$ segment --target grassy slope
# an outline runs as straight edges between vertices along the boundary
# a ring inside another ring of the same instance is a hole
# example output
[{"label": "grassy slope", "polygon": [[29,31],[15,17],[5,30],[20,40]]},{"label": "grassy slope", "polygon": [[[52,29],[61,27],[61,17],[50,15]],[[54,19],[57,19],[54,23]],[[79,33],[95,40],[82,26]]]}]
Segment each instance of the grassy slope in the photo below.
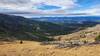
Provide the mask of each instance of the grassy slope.
[{"label": "grassy slope", "polygon": [[39,42],[36,42],[24,41],[24,44],[14,43],[10,44],[0,45],[0,56],[100,56],[100,52],[99,54],[100,50],[100,45],[86,46],[84,46],[76,48],[76,47],[71,49],[65,48],[67,49],[58,49],[53,47],[55,46],[50,45],[52,46],[49,45],[45,46],[39,45]]},{"label": "grassy slope", "polygon": [[89,27],[83,30],[80,30],[80,31],[69,34],[56,36],[53,38],[58,39],[60,36],[61,38],[61,40],[71,40],[69,39],[73,40],[71,39],[76,40],[81,40],[94,41],[94,40],[100,33],[100,24],[97,25],[93,27]]}]

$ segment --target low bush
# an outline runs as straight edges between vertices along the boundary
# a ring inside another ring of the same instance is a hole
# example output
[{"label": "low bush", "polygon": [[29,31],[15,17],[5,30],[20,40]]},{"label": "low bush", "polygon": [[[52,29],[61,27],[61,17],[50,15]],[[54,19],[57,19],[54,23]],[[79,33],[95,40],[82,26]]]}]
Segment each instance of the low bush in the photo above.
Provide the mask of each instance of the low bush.
[{"label": "low bush", "polygon": [[95,39],[95,41],[100,41],[100,33]]}]

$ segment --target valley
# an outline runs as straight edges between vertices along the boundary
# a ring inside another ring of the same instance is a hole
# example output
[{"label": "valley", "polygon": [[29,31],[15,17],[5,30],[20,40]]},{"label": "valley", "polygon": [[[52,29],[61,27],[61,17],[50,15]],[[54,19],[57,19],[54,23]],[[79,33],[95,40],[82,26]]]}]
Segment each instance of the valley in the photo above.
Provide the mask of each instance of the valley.
[{"label": "valley", "polygon": [[100,0],[0,0],[0,56],[100,56]]},{"label": "valley", "polygon": [[100,49],[100,22],[94,21],[84,21],[84,20],[80,23],[76,21],[70,21],[70,24],[68,21],[62,22],[64,23],[60,22],[61,23],[56,22],[40,21],[26,18],[18,16],[8,15],[4,14],[0,14],[0,51],[0,56],[99,56]]}]

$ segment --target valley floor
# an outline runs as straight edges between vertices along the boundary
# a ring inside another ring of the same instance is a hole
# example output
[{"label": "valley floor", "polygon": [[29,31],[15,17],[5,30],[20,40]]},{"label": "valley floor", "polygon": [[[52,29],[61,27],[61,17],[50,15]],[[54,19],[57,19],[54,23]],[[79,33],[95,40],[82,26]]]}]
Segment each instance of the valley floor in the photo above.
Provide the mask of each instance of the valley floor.
[{"label": "valley floor", "polygon": [[72,48],[69,49],[69,48],[60,49],[56,48],[52,45],[40,45],[40,43],[38,42],[28,41],[24,41],[24,43],[23,44],[19,44],[19,42],[8,44],[6,44],[0,45],[0,56],[100,56],[100,45],[94,45],[88,46],[84,46]]}]

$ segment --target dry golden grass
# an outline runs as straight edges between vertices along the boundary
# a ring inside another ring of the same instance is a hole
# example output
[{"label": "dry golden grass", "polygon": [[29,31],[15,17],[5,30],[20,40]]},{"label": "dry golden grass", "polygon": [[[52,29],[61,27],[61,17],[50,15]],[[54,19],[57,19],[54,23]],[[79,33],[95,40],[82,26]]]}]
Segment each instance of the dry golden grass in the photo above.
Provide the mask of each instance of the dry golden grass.
[{"label": "dry golden grass", "polygon": [[85,30],[80,30],[80,31],[69,34],[64,35],[54,36],[54,39],[58,40],[60,36],[62,41],[75,40],[83,40],[92,41],[93,42],[96,37],[100,34],[100,24],[98,24],[98,25],[84,29]]},{"label": "dry golden grass", "polygon": [[[24,43],[22,44],[18,43],[20,42],[19,41],[9,44],[3,44],[3,46],[1,41],[0,44],[0,56],[100,56],[100,45],[99,44],[97,45],[93,45],[85,46],[87,45],[84,46],[71,48],[67,48],[59,49],[54,47],[56,46],[50,45],[40,45],[40,43],[39,42],[29,41],[24,41]],[[72,39],[85,40],[87,40],[91,42],[94,42],[94,38],[99,34],[100,34],[100,25],[98,25],[92,28],[90,28],[77,32],[67,35],[65,35],[55,36],[55,38],[59,39],[59,37],[63,37],[60,39],[63,41],[64,39],[64,41]],[[85,34],[86,35],[85,39],[84,37],[80,37],[81,33],[83,36]]]},{"label": "dry golden grass", "polygon": [[100,45],[85,46],[72,48],[71,49],[67,48],[63,49],[58,49],[51,45],[40,45],[40,43],[38,42],[26,41],[25,40],[23,44],[19,44],[17,41],[17,43],[13,43],[9,44],[0,45],[0,56],[100,56]]}]

